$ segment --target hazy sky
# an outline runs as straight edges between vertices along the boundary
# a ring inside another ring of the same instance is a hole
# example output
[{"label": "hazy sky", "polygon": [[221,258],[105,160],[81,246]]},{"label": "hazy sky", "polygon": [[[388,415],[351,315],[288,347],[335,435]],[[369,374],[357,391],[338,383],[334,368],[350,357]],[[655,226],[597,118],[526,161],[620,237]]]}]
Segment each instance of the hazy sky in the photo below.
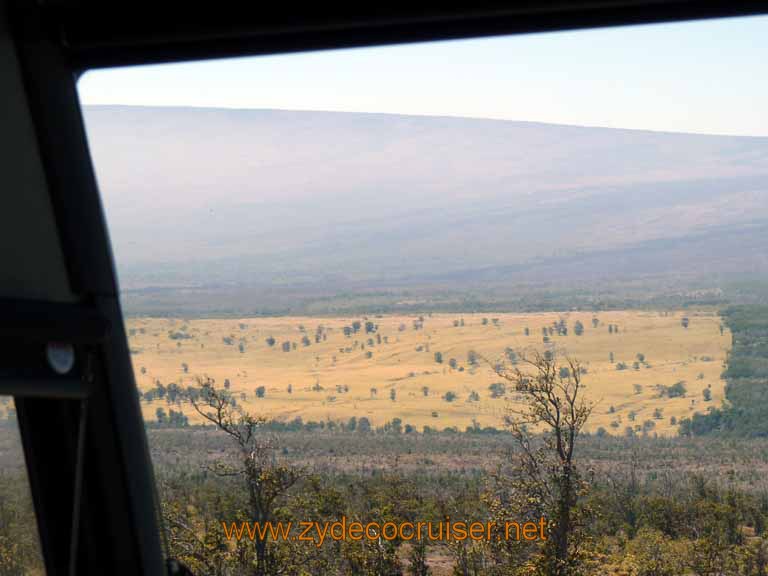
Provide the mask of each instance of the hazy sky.
[{"label": "hazy sky", "polygon": [[768,16],[735,19],[409,45],[94,71],[85,75],[78,86],[85,104],[114,104],[354,111],[482,117],[599,126],[708,133],[768,136]]}]

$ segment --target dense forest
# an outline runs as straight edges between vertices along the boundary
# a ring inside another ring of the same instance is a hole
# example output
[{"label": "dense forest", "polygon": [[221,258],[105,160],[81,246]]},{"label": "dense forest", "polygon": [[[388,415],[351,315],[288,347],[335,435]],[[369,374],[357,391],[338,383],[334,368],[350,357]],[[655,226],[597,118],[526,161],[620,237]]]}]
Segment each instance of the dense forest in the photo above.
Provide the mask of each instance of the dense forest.
[{"label": "dense forest", "polygon": [[723,376],[726,380],[726,396],[728,404],[720,408],[712,408],[705,414],[698,414],[681,422],[680,433],[686,435],[728,434],[740,437],[753,436],[768,436],[768,349],[768,306],[734,306],[726,309],[721,313],[733,336],[733,343]]}]

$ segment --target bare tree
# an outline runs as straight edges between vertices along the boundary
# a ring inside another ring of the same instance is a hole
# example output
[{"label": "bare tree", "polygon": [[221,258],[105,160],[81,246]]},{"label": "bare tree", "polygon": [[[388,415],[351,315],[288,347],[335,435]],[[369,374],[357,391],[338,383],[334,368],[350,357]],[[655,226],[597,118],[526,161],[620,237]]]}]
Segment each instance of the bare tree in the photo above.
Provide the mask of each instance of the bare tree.
[{"label": "bare tree", "polygon": [[[219,462],[214,466],[213,471],[220,476],[243,476],[247,489],[251,519],[261,525],[275,520],[275,509],[279,501],[301,477],[301,472],[296,468],[277,462],[275,438],[257,432],[265,422],[264,418],[250,415],[232,403],[230,394],[226,391],[217,390],[213,379],[197,377],[200,392],[197,398],[192,397],[192,404],[197,413],[231,438],[237,447],[239,463],[235,466]],[[254,576],[269,576],[280,574],[277,558],[265,536],[255,538],[256,565],[253,572]]]},{"label": "bare tree", "polygon": [[576,465],[575,452],[578,439],[590,415],[594,405],[585,400],[581,366],[578,361],[566,357],[560,364],[556,355],[535,352],[531,355],[522,355],[517,364],[510,367],[504,364],[494,366],[495,373],[513,384],[516,393],[523,397],[522,403],[509,408],[506,423],[516,442],[514,474],[515,496],[522,502],[535,502],[541,514],[549,519],[549,532],[540,560],[542,572],[551,576],[570,576],[578,573],[582,555],[584,516],[588,511],[578,505],[588,486],[583,480]]}]

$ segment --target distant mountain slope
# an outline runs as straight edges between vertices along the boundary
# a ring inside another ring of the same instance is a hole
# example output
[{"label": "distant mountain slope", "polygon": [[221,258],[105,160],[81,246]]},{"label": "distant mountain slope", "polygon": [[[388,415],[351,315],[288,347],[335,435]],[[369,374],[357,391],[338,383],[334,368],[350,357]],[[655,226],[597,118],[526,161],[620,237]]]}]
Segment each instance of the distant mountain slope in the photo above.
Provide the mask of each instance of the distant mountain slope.
[{"label": "distant mountain slope", "polygon": [[85,108],[88,132],[124,289],[182,286],[258,287],[262,300],[270,286],[301,286],[304,291],[361,293],[388,286],[457,290],[480,282],[511,286],[523,283],[587,284],[605,276],[621,282],[641,276],[672,282],[676,276],[708,278],[720,271],[730,278],[762,276],[768,272],[764,242],[768,221],[768,138],[695,135],[478,119],[349,113],[102,106]]}]

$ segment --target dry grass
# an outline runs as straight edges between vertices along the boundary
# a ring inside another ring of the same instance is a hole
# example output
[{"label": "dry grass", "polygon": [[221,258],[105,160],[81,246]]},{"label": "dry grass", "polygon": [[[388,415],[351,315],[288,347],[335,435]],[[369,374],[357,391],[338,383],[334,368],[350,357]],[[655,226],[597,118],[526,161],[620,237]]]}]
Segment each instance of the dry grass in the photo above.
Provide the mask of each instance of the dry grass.
[{"label": "dry grass", "polygon": [[[661,408],[663,417],[655,420],[655,433],[672,434],[671,417],[681,418],[720,404],[725,386],[719,375],[732,339],[727,329],[720,335],[720,318],[711,311],[662,312],[618,311],[599,313],[475,314],[438,314],[424,317],[423,329],[413,330],[414,316],[369,317],[389,342],[368,346],[367,339],[377,335],[360,332],[345,338],[342,327],[362,318],[331,318],[297,317],[193,320],[142,318],[128,320],[129,336],[139,388],[147,390],[154,382],[192,384],[195,375],[210,375],[220,384],[229,378],[232,391],[248,410],[273,418],[319,420],[367,416],[376,426],[395,417],[418,427],[465,427],[475,420],[481,425],[499,426],[514,393],[507,393],[507,399],[490,397],[489,385],[500,380],[484,362],[473,368],[467,362],[470,349],[491,361],[501,358],[505,348],[543,350],[542,329],[563,318],[568,323],[568,335],[550,337],[556,349],[582,362],[588,371],[584,378],[590,398],[598,403],[589,425],[593,431],[602,426],[610,433],[623,433],[626,426],[654,419],[654,409]],[[688,391],[684,398],[660,397],[655,385],[668,386],[683,380]],[[153,419],[157,406],[167,406],[164,400],[143,404],[145,417]],[[175,341],[168,336],[170,331],[183,331],[192,338]],[[637,353],[644,354],[648,366],[633,369]],[[316,344],[314,337],[318,325],[322,325],[327,339]],[[576,337],[572,328],[577,319],[584,324],[584,334]],[[296,349],[283,353],[281,342],[296,342]],[[712,402],[703,402],[703,389],[710,387]],[[255,388],[265,386],[265,398],[255,398]],[[455,358],[463,371],[450,369],[449,358]],[[442,399],[449,390],[458,396],[452,403]],[[302,346],[302,325],[312,344]],[[682,315],[690,317],[690,327],[681,326]],[[608,324],[618,325],[618,334],[609,334]],[[265,342],[270,335],[278,341],[272,348]],[[443,364],[435,362],[435,352],[442,352]],[[627,370],[616,370],[619,361],[628,364]],[[454,327],[454,320],[464,319],[464,326]],[[470,401],[471,392],[479,394],[479,401]],[[591,322],[594,316],[601,322],[596,329]],[[390,400],[390,391],[395,389],[396,399]],[[232,338],[232,346],[224,343],[226,337]],[[188,364],[188,372],[183,372],[182,363]],[[630,423],[630,411],[637,415]],[[636,383],[643,389],[636,394]]]}]

